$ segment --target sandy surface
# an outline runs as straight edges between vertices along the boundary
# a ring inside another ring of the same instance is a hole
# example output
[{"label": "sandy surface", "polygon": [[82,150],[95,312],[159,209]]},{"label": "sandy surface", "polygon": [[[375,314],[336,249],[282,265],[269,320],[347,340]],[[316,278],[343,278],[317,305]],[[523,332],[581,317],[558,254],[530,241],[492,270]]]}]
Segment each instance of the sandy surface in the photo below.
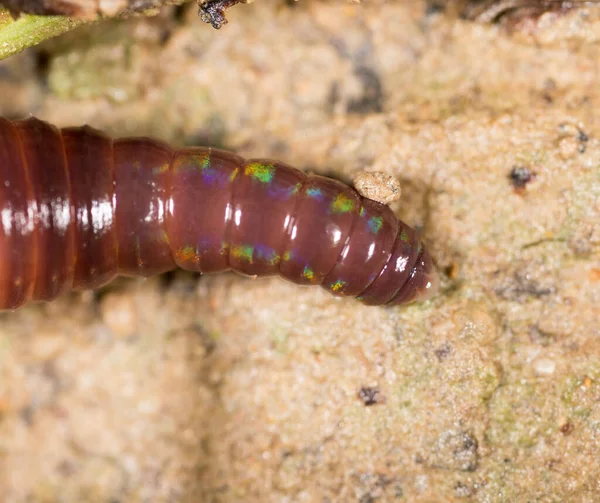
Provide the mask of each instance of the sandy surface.
[{"label": "sandy surface", "polygon": [[318,288],[300,288],[276,279],[254,281],[231,275],[201,278],[182,273],[145,281],[121,280],[96,293],[74,294],[47,306],[34,306],[0,316],[0,493],[4,502],[313,502],[354,501],[595,502],[600,498],[600,206],[600,11],[587,8],[524,22],[518,31],[458,20],[422,2],[365,2],[361,5],[303,0],[297,3],[260,1],[230,10],[228,26],[216,32],[196,18],[195,8],[163,11],[160,17],[89,27],[1,64],[0,112],[13,118],[31,113],[61,125],[88,123],[116,134],[152,134],[178,145],[201,143],[224,146],[248,156],[273,156],[303,169],[351,180],[360,169],[382,170],[402,180],[402,200],[392,206],[407,222],[421,229],[442,272],[442,292],[430,302],[406,308],[382,309],[330,297]]}]

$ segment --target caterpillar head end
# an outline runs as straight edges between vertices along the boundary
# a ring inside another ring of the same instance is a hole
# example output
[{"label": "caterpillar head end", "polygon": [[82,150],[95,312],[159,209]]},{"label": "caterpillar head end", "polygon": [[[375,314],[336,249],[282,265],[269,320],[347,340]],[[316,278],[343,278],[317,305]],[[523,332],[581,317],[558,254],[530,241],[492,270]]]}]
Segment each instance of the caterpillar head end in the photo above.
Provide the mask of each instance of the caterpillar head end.
[{"label": "caterpillar head end", "polygon": [[406,304],[416,302],[422,302],[430,299],[436,294],[439,288],[439,275],[427,250],[423,249],[419,256],[410,276],[402,288],[398,293],[387,305],[395,305]]},{"label": "caterpillar head end", "polygon": [[422,302],[431,299],[439,290],[440,279],[439,278],[439,274],[432,262],[431,257],[427,256],[429,262],[428,263],[429,270],[425,270],[423,275],[424,279],[423,278],[422,286],[415,291],[415,296],[408,302]]}]

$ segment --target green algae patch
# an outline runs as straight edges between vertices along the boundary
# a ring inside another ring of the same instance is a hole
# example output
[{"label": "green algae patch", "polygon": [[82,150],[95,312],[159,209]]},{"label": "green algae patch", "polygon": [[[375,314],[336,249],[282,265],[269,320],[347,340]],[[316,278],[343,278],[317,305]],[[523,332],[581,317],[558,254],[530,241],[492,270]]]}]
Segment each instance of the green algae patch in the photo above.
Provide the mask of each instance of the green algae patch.
[{"label": "green algae patch", "polygon": [[41,16],[21,15],[17,20],[13,20],[9,13],[5,11],[0,11],[0,61],[29,47],[36,45],[45,40],[62,34],[68,32],[86,22],[85,21],[72,19],[62,16]]}]

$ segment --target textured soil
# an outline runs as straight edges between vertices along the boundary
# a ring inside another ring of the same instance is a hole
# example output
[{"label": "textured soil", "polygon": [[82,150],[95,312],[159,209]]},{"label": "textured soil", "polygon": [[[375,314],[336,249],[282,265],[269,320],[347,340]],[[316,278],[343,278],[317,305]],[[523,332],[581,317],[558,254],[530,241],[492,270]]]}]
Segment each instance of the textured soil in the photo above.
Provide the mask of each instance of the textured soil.
[{"label": "textured soil", "polygon": [[196,7],[164,9],[159,16],[88,26],[0,64],[0,114],[14,118],[32,114],[63,126],[87,123],[116,135],[154,135],[177,145],[212,144],[247,155],[277,158],[303,169],[350,181],[360,170],[371,169],[394,175],[402,182],[402,199],[392,206],[405,221],[421,230],[442,274],[442,292],[428,303],[401,308],[370,308],[350,299],[334,299],[318,288],[294,286],[278,279],[252,280],[233,275],[201,277],[181,272],[148,280],[120,280],[97,292],[75,293],[48,305],[35,305],[0,316],[0,492],[3,502],[419,502],[594,502],[600,499],[600,94],[600,10],[592,6],[520,20],[515,29],[463,20],[425,2],[279,2],[263,0],[230,9],[227,25],[217,32],[197,18]]}]

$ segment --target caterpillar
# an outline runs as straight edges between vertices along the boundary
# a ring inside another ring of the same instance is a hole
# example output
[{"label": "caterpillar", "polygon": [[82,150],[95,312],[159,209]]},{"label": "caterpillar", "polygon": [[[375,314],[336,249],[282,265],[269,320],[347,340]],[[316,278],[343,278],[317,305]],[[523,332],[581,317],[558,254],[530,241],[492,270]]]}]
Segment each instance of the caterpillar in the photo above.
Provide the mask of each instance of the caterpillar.
[{"label": "caterpillar", "polygon": [[177,267],[206,274],[230,270],[249,276],[280,276],[300,285],[320,285],[334,295],[355,297],[367,305],[394,305],[427,299],[437,290],[438,277],[430,256],[412,228],[397,219],[388,207],[358,195],[355,190],[338,181],[317,175],[309,175],[280,162],[263,159],[246,160],[235,154],[214,148],[196,147],[177,150],[160,141],[146,137],[114,139],[88,126],[60,129],[35,117],[15,122],[0,117],[0,309],[14,309],[30,301],[50,301],[72,289],[95,289],[119,275],[145,277],[162,273]]}]

